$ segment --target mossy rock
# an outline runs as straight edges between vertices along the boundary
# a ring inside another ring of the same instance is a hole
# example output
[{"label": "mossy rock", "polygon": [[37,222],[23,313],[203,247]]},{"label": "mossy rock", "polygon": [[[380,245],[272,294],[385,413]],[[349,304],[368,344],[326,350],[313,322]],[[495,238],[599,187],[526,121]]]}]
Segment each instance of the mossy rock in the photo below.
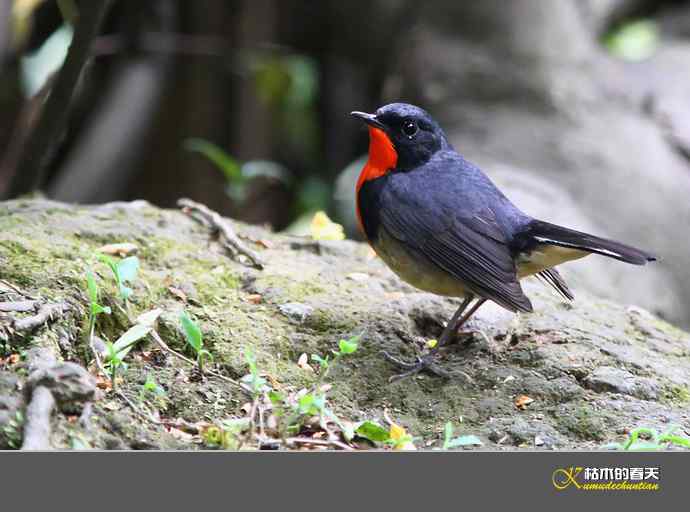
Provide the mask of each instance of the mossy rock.
[{"label": "mossy rock", "polygon": [[[3,330],[0,357],[23,352],[33,346],[49,346],[64,357],[88,366],[92,363],[85,343],[87,323],[86,270],[91,269],[97,276],[104,304],[113,308],[113,315],[98,317],[98,335],[112,341],[130,327],[128,319],[155,307],[164,310],[158,330],[169,345],[179,351],[188,350],[177,322],[183,308],[198,322],[217,369],[236,379],[247,373],[245,347],[255,352],[260,370],[284,390],[311,386],[317,376],[296,364],[301,354],[328,354],[341,339],[361,334],[360,350],[340,363],[330,377],[330,403],[337,413],[349,421],[368,419],[383,421],[384,411],[416,437],[419,448],[439,446],[444,424],[450,420],[465,433],[479,435],[486,449],[590,448],[621,439],[621,433],[642,425],[662,430],[670,422],[690,430],[687,407],[690,384],[690,335],[642,310],[605,301],[576,290],[577,300],[568,306],[537,282],[524,284],[535,305],[535,313],[518,318],[494,305],[483,306],[470,328],[478,332],[442,358],[441,366],[454,377],[446,380],[424,374],[392,384],[387,380],[396,372],[381,355],[382,350],[411,359],[423,340],[436,337],[459,302],[419,292],[401,282],[362,244],[349,241],[320,243],[272,233],[258,227],[236,223],[236,229],[266,263],[261,271],[234,260],[210,238],[209,230],[178,211],[158,209],[142,201],[94,206],[74,206],[38,199],[5,202],[0,205],[0,279],[34,297],[71,304],[71,313],[22,338]],[[174,358],[159,354],[148,342],[131,352],[120,389],[133,400],[138,400],[149,375],[167,392],[157,409],[159,417],[197,422],[242,415],[247,396],[220,380],[193,378],[193,369]],[[64,414],[56,416],[54,447],[145,448],[199,449],[193,438],[174,434],[162,426],[143,421],[111,392],[95,404],[92,430],[82,430]],[[140,271],[131,300],[124,307],[107,268],[94,257],[99,246],[127,241],[139,246]],[[586,385],[587,376],[600,366],[617,367],[657,385],[660,397],[647,399],[592,389]],[[284,314],[280,307],[290,303],[304,305],[304,318]],[[534,400],[521,410],[514,404],[520,394]],[[24,378],[21,364],[2,367]],[[547,443],[529,443],[530,435]]]}]

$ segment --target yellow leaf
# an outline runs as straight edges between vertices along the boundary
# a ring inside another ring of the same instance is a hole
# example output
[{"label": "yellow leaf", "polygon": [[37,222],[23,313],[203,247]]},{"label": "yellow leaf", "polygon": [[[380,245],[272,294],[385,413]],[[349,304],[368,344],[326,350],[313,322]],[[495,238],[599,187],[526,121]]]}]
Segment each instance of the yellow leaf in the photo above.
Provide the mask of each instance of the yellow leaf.
[{"label": "yellow leaf", "polygon": [[311,223],[311,235],[314,240],[343,240],[345,237],[343,226],[332,221],[323,210],[315,213]]},{"label": "yellow leaf", "polygon": [[391,424],[389,434],[390,438],[394,441],[398,441],[402,438],[407,435],[407,434],[404,428],[396,424]]},{"label": "yellow leaf", "polygon": [[439,342],[435,339],[431,339],[427,341],[426,344],[428,348],[434,348],[438,343]]},{"label": "yellow leaf", "polygon": [[394,450],[416,450],[416,446],[412,443],[412,439],[410,435],[406,432],[404,428],[396,424],[392,423],[390,427],[389,434],[391,440],[394,444]]}]

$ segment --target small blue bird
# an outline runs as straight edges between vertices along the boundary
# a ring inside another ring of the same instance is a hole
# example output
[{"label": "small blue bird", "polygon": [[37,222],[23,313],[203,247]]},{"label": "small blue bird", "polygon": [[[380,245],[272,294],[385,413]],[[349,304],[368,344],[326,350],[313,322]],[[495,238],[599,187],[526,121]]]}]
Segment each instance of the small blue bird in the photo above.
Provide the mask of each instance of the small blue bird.
[{"label": "small blue bird", "polygon": [[386,356],[405,370],[401,377],[426,369],[434,371],[432,363],[438,349],[449,342],[458,330],[485,301],[490,300],[513,312],[532,312],[532,304],[520,285],[520,279],[533,275],[541,277],[569,301],[574,296],[554,266],[595,253],[639,266],[657,258],[647,252],[613,241],[532,218],[516,207],[479,168],[468,161],[453,148],[438,123],[423,109],[406,103],[394,103],[382,107],[373,114],[354,111],[351,115],[367,123],[370,139],[368,160],[359,177],[356,187],[356,211],[360,226],[377,255],[402,279],[416,288],[439,295],[464,298],[463,302],[447,324],[436,346],[429,354],[413,363],[406,363]]}]

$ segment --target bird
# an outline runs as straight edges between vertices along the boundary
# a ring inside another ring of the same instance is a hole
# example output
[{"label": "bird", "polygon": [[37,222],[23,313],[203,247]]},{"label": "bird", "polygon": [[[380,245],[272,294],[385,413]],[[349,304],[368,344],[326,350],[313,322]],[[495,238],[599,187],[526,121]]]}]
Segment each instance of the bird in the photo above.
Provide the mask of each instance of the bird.
[{"label": "bird", "polygon": [[384,352],[385,357],[404,371],[390,380],[403,378],[423,370],[445,375],[434,363],[439,349],[451,342],[457,332],[484,303],[491,301],[514,313],[533,312],[532,303],[523,291],[520,281],[529,276],[536,276],[554,288],[564,299],[571,300],[575,297],[555,266],[595,253],[637,266],[658,259],[650,253],[613,240],[578,231],[531,217],[513,204],[482,170],[454,149],[440,125],[422,108],[406,103],[390,103],[372,113],[353,111],[350,115],[367,124],[369,137],[368,157],[356,183],[356,214],[359,227],[376,254],[401,279],[418,289],[442,296],[462,298],[461,304],[447,323],[435,346],[424,356],[417,356],[414,362],[404,362]]}]

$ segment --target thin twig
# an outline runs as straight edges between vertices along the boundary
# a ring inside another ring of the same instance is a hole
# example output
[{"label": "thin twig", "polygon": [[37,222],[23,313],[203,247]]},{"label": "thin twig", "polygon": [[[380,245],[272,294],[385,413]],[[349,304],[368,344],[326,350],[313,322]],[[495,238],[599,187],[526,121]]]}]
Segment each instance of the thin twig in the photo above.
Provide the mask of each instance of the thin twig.
[{"label": "thin twig", "polygon": [[151,423],[157,425],[164,425],[166,424],[154,418],[152,415],[148,414],[142,410],[133,402],[120,390],[115,390],[115,394],[120,398],[126,402],[126,403],[135,413]]},{"label": "thin twig", "polygon": [[350,451],[354,451],[354,448],[346,444],[336,440],[326,440],[307,438],[296,437],[292,437],[285,440],[285,444],[289,445],[292,444],[311,444],[316,445],[337,447],[344,450]]},{"label": "thin twig", "polygon": [[234,254],[241,254],[247,257],[255,268],[259,269],[263,269],[264,264],[256,253],[244,245],[244,244],[237,236],[229,221],[225,220],[221,215],[202,204],[193,201],[189,199],[184,198],[177,201],[178,206],[181,207],[183,212],[211,227],[215,231],[217,231],[220,235],[222,245],[230,252]]},{"label": "thin twig", "polygon": [[95,347],[94,342],[95,322],[92,322],[89,335],[89,347],[93,355],[98,369],[101,374],[105,377],[112,383],[112,381],[101,360],[100,355],[98,351]]}]

